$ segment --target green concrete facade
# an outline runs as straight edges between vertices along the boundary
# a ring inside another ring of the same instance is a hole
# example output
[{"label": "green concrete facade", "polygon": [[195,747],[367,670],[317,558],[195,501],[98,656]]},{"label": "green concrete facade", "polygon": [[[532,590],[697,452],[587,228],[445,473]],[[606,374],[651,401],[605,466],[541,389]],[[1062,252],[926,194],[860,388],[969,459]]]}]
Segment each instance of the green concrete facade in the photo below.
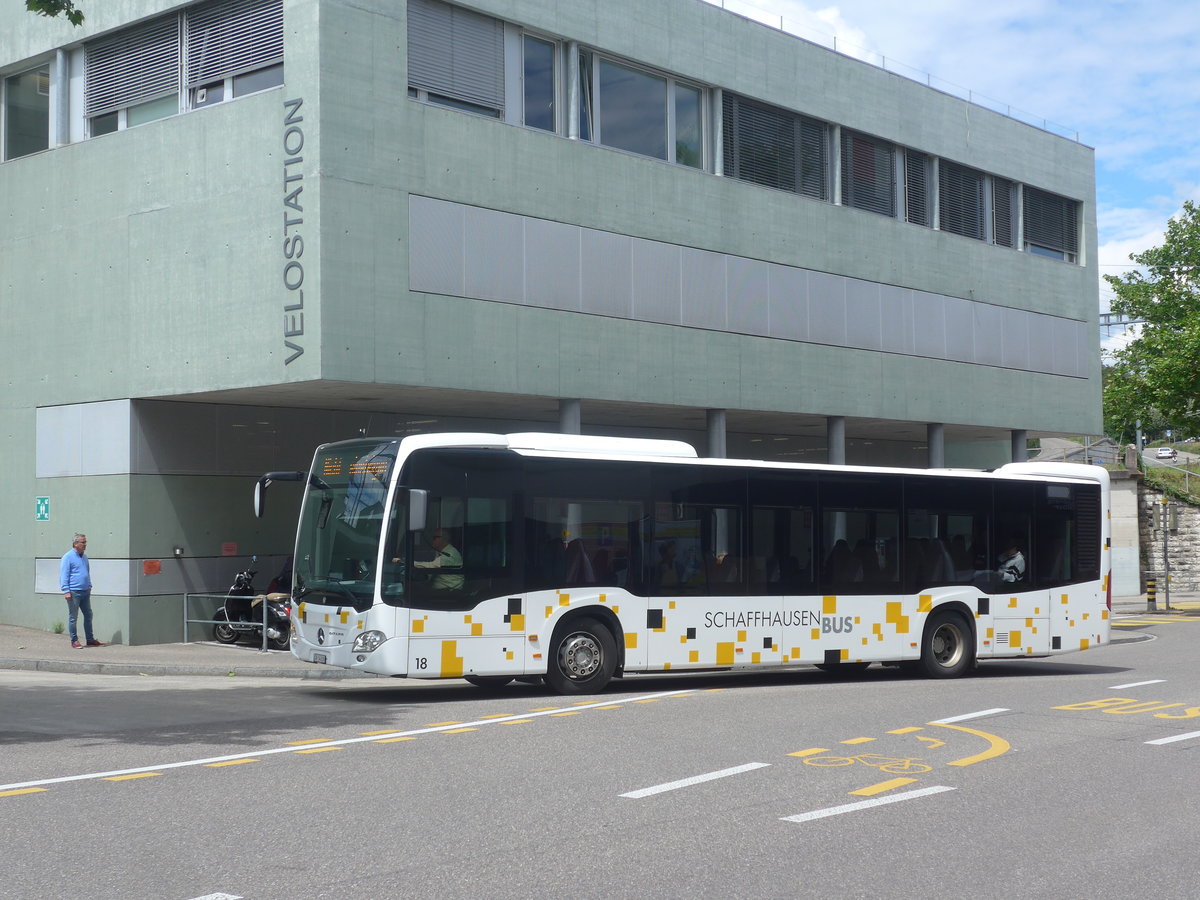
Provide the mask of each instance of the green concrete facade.
[{"label": "green concrete facade", "polygon": [[[66,616],[50,574],[76,530],[89,533],[89,555],[106,562],[94,603],[100,640],[178,640],[182,592],[223,590],[249,553],[262,555],[261,588],[290,549],[297,496],[278,489],[270,518],[250,517],[250,486],[262,470],[305,467],[315,444],[368,431],[557,429],[559,399],[580,399],[584,432],[684,437],[703,448],[706,410],[724,409],[741,448],[784,436],[820,453],[827,416],[846,417],[849,462],[920,464],[926,422],[945,425],[947,465],[991,466],[1008,460],[1010,434],[1093,434],[1101,431],[1099,349],[1090,350],[1072,375],[584,313],[411,289],[413,197],[693,250],[1069,320],[1095,331],[1097,282],[1093,151],[1083,146],[695,0],[475,0],[468,6],[504,21],[725,91],[735,92],[1080,201],[1081,239],[1077,262],[1061,262],[750,183],[409,99],[405,3],[283,0],[285,80],[281,87],[0,163],[0,290],[6,327],[0,333],[0,443],[10,487],[0,494],[0,621],[49,628]],[[0,8],[0,77],[61,60],[93,37],[178,7],[154,0],[96,4],[81,29],[29,15],[19,3]],[[35,521],[35,497],[51,497],[50,521]],[[82,410],[79,429],[53,409]],[[79,450],[57,455],[56,442],[75,441]]]}]

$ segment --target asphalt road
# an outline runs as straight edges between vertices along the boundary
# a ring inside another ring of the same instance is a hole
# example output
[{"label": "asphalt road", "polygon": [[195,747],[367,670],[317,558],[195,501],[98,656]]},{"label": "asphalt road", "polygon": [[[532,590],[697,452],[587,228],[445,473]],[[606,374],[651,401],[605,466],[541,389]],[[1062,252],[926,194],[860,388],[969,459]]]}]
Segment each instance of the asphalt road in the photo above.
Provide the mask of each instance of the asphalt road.
[{"label": "asphalt road", "polygon": [[972,677],[932,682],[874,666],[859,678],[838,681],[809,668],[785,674],[630,677],[601,696],[571,699],[519,684],[490,695],[460,682],[349,681],[307,682],[200,677],[148,678],[0,671],[0,898],[275,898],[784,897],[1195,897],[1200,877],[1194,834],[1200,811],[1194,771],[1200,743],[1199,617],[1118,620],[1114,645],[1057,659],[983,663]]}]

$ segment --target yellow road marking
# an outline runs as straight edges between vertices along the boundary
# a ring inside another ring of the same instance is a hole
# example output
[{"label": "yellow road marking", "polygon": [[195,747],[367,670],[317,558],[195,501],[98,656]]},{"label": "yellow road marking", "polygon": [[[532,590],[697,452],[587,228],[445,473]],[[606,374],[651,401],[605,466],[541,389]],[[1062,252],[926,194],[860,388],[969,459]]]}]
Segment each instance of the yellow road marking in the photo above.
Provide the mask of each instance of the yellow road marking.
[{"label": "yellow road marking", "polygon": [[989,749],[977,755],[950,762],[946,765],[963,767],[997,757],[1011,750],[1010,744],[1003,739],[991,734],[960,726],[941,723],[926,723],[938,727],[947,728],[978,736],[989,742]]},{"label": "yellow road marking", "polygon": [[902,786],[916,782],[918,779],[900,777],[871,786],[850,792],[852,795],[863,796],[871,796],[889,791]]},{"label": "yellow road marking", "polygon": [[513,714],[504,714],[492,714],[480,716],[479,718],[484,719],[489,719],[508,718]]},{"label": "yellow road marking", "polygon": [[515,725],[528,724],[533,721],[529,719],[516,719],[512,720],[500,723],[500,724],[505,725]]},{"label": "yellow road marking", "polygon": [[571,716],[580,714],[583,711],[579,710],[572,710],[550,714],[554,717]]},{"label": "yellow road marking", "polygon": [[538,708],[534,708],[531,712],[549,712],[559,708],[557,707],[542,707]]},{"label": "yellow road marking", "polygon": [[40,792],[45,792],[47,788],[38,788],[30,788],[0,792],[0,797],[6,797],[30,794]]},{"label": "yellow road marking", "polygon": [[326,738],[320,739],[312,739],[296,741],[286,742],[284,746],[300,746],[314,744],[324,743],[332,739]]},{"label": "yellow road marking", "polygon": [[340,747],[318,747],[310,749],[296,751],[297,753],[304,754],[313,754],[343,749]]},{"label": "yellow road marking", "polygon": [[427,723],[425,727],[431,727],[429,728],[439,727],[462,724],[460,721],[447,721],[445,722],[431,723]]},{"label": "yellow road marking", "polygon": [[442,732],[444,734],[456,734],[476,731],[477,729],[473,727],[463,728],[453,729]]},{"label": "yellow road marking", "polygon": [[816,747],[794,752],[787,754],[788,756],[795,757],[802,757],[828,752],[828,748],[822,748]]},{"label": "yellow road marking", "polygon": [[598,710],[614,710],[622,708],[621,705],[612,705],[608,706],[593,707]]},{"label": "yellow road marking", "polygon": [[872,737],[859,737],[859,738],[844,740],[839,743],[850,745],[861,744],[875,741],[876,739]]},{"label": "yellow road marking", "polygon": [[372,736],[377,735],[394,733],[395,729],[388,729],[384,730],[380,730],[358,733],[362,736]]},{"label": "yellow road marking", "polygon": [[242,759],[230,760],[221,762],[205,764],[208,767],[224,767],[244,764],[247,763],[257,762],[260,760],[254,759],[244,758]]},{"label": "yellow road marking", "polygon": [[901,735],[908,734],[922,730],[921,728],[917,727],[905,727],[886,732],[889,734],[896,735]]},{"label": "yellow road marking", "polygon": [[633,701],[636,703],[647,703],[658,702],[660,698],[648,698],[650,699],[639,700]]},{"label": "yellow road marking", "polygon": [[374,742],[376,743],[388,743],[417,740],[415,737],[407,736],[403,736],[401,737],[397,737],[382,739]]},{"label": "yellow road marking", "polygon": [[103,779],[105,780],[114,781],[114,782],[132,780],[159,776],[163,773],[155,772],[147,772],[118,776],[114,776]]}]

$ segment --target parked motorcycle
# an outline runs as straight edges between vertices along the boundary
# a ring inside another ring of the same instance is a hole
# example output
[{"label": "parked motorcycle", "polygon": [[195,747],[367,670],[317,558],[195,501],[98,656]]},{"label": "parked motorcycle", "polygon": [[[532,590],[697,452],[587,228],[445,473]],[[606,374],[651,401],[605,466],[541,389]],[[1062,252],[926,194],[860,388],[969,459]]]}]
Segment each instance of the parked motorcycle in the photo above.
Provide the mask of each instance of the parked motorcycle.
[{"label": "parked motorcycle", "polygon": [[[223,608],[217,610],[214,616],[213,638],[219,643],[234,644],[243,639],[252,639],[261,645],[263,637],[263,610],[261,604],[266,603],[267,644],[271,649],[286,650],[290,643],[290,594],[282,592],[258,593],[253,585],[253,579],[257,572],[250,567],[237,573],[225,597]],[[251,557],[251,563],[256,562],[256,557]],[[277,578],[271,586],[279,582]]]}]

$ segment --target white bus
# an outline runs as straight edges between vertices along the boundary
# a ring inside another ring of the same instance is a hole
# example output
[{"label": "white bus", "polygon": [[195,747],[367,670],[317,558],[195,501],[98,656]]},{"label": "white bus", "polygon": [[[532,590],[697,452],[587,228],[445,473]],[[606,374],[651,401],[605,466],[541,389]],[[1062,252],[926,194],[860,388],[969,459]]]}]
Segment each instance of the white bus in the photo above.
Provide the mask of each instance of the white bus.
[{"label": "white bus", "polygon": [[1099,466],[1019,463],[992,472],[851,467],[700,458],[682,442],[554,434],[458,434],[344,441],[318,447],[309,473],[269,473],[260,479],[254,504],[259,515],[272,480],[307,480],[298,529],[292,595],[292,653],[301,660],[392,676],[465,679],[483,687],[541,678],[559,693],[595,692],[626,673],[810,666],[848,674],[876,662],[901,665],[933,677],[961,676],[982,659],[1044,657],[1106,644],[1110,635],[1110,530],[1108,473]]}]

